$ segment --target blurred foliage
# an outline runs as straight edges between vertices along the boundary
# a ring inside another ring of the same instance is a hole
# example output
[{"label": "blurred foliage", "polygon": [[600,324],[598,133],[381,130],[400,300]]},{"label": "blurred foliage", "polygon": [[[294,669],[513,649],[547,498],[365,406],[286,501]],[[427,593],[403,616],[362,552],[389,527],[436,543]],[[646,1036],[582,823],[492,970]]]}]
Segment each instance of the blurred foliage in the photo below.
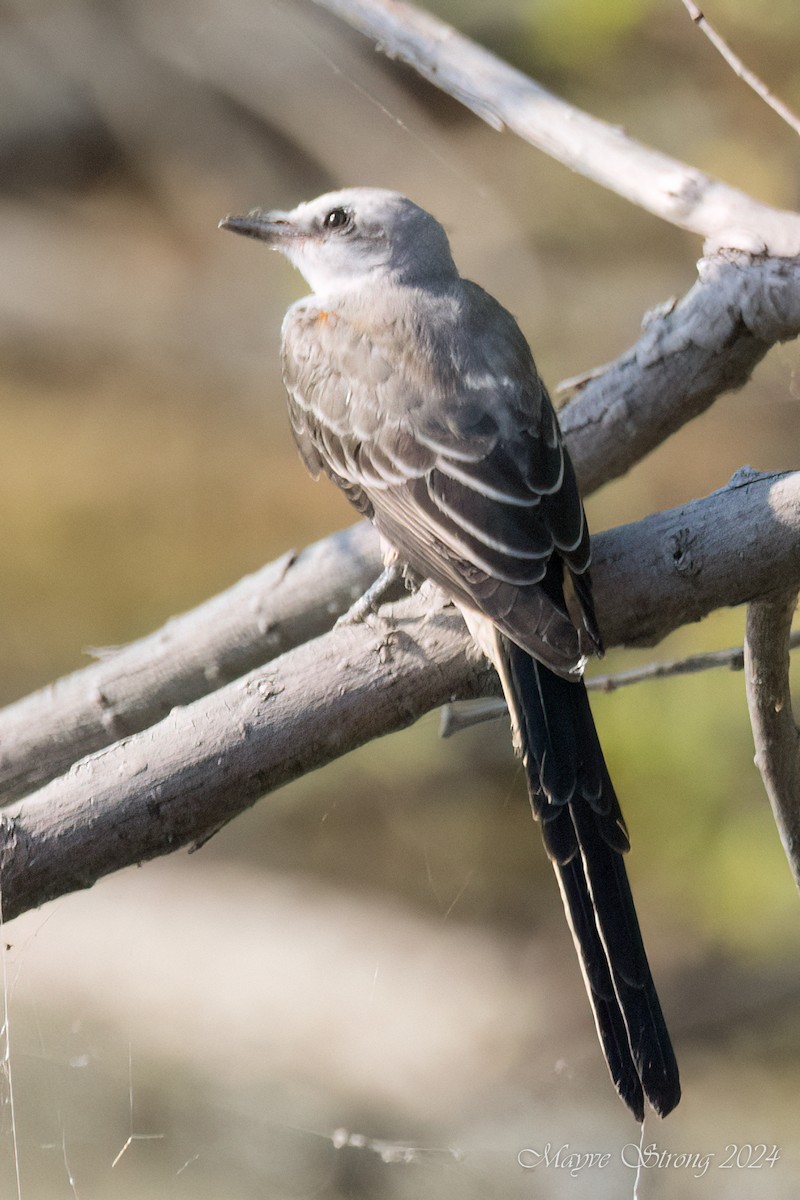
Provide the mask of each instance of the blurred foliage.
[{"label": "blurred foliage", "polygon": [[527,5],[526,18],[531,30],[531,40],[541,61],[561,70],[587,69],[591,72],[597,59],[617,56],[631,33],[639,31],[658,6],[653,0],[610,0],[600,5],[589,0],[579,0],[567,8],[556,0],[541,0]]}]

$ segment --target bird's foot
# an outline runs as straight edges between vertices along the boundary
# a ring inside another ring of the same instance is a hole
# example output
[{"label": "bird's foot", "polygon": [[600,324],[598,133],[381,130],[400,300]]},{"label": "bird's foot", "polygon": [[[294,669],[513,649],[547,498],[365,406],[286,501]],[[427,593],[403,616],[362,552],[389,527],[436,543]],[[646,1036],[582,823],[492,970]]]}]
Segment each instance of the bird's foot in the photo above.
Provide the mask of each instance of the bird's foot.
[{"label": "bird's foot", "polygon": [[385,567],[381,574],[358,600],[341,616],[337,619],[334,628],[361,623],[369,616],[375,612],[385,597],[402,577],[402,570],[396,563]]}]

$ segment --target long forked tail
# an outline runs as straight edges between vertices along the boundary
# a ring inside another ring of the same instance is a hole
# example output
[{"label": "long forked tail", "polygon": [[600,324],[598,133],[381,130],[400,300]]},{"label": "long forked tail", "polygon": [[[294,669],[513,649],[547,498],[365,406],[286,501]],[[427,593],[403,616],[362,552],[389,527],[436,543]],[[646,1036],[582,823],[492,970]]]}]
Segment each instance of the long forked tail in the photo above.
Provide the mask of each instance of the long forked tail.
[{"label": "long forked tail", "polygon": [[541,825],[546,849],[555,869],[602,1046],[614,1084],[621,1097],[639,1121],[643,1120],[644,1096],[663,1118],[681,1099],[678,1068],[649,967],[622,855],[629,847],[628,836],[613,786],[608,774],[583,683],[562,679],[505,638],[501,640],[504,688],[523,757],[534,815]]}]

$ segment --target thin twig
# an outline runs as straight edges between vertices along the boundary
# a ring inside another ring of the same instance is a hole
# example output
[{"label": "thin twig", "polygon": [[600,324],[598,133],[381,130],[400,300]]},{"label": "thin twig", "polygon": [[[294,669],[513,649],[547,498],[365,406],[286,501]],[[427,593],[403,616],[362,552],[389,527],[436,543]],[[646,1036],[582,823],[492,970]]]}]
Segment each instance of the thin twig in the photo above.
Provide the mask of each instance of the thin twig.
[{"label": "thin twig", "polygon": [[[586,680],[587,690],[609,693],[626,686],[652,680],[696,673],[714,668],[725,667],[732,671],[741,671],[744,667],[744,646],[740,646],[689,656],[683,659],[654,662],[611,675],[596,676]],[[442,709],[440,729],[440,736],[446,738],[468,727],[501,717],[507,712],[504,700],[497,698],[482,698],[477,700],[449,704]],[[800,629],[790,634],[789,649],[800,647]]]},{"label": "thin twig", "polygon": [[[744,646],[738,646],[717,651],[688,656],[684,659],[655,662],[612,675],[598,676],[588,679],[586,683],[587,689],[611,693],[621,687],[650,680],[696,673],[723,666],[732,671],[741,671],[744,667]],[[800,629],[792,633],[790,640],[790,648],[800,647]]]},{"label": "thin twig", "polygon": [[797,133],[800,134],[800,118],[791,111],[786,104],[775,96],[761,79],[745,65],[710,24],[701,10],[690,0],[683,0],[684,5],[694,23],[704,34],[736,74],[740,78]]}]

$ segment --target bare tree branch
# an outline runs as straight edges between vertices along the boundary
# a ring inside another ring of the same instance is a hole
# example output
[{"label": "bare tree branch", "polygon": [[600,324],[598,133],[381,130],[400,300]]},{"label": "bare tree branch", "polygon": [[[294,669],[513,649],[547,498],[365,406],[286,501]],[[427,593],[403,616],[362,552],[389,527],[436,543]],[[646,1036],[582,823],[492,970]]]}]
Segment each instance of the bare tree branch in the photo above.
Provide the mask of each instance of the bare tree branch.
[{"label": "bare tree branch", "polygon": [[403,0],[314,0],[372,39],[384,53],[407,63],[432,84],[451,95],[496,129],[508,128],[559,161],[671,223],[706,237],[714,247],[727,246],[779,256],[800,255],[800,215],[774,209],[699,171],[637,142],[618,127],[613,127],[563,101],[445,23]]},{"label": "bare tree branch", "polygon": [[791,587],[800,574],[800,473],[761,473],[743,469],[724,487],[705,498],[608,531],[594,538],[593,576],[595,600],[606,645],[652,646],[681,625],[695,622],[722,605],[734,606],[782,587]]},{"label": "bare tree branch", "polygon": [[624,472],[682,426],[706,410],[719,394],[742,387],[772,344],[795,337],[800,331],[800,261],[752,258],[733,252],[699,261],[697,282],[683,299],[650,315],[638,342],[600,375],[592,378],[574,400],[559,410],[559,419],[585,495]]},{"label": "bare tree branch", "polygon": [[790,629],[798,598],[798,588],[790,588],[755,601],[748,606],[745,649],[746,689],[755,746],[755,761],[762,776],[779,831],[796,882],[800,888],[800,733],[793,718],[789,680],[789,653]]},{"label": "bare tree branch", "polygon": [[175,705],[186,704],[325,631],[364,590],[365,583],[382,568],[377,539],[370,525],[362,523],[296,553],[290,552],[190,612],[173,619],[156,632],[125,647],[98,652],[99,660],[0,711],[0,800],[5,803],[63,773],[75,760],[160,721]]},{"label": "bare tree branch", "polygon": [[682,0],[691,19],[704,34],[736,74],[740,78],[787,124],[800,135],[800,120],[788,107],[784,102],[775,97],[763,81],[743,63],[708,21],[702,11],[690,0]]},{"label": "bare tree branch", "polygon": [[[380,735],[403,727],[448,700],[497,693],[497,677],[484,663],[467,657],[468,637],[460,617],[447,606],[431,613],[431,597],[422,593],[386,610],[386,618],[333,630],[191,704],[174,709],[164,720],[74,765],[69,772],[4,812],[1,829],[0,874],[4,920],[65,892],[86,887],[111,870],[203,840],[264,793]],[[610,643],[654,641],[687,620],[696,620],[721,604],[739,604],[775,587],[800,587],[800,472],[789,475],[753,475],[694,503],[597,537],[597,611]]]},{"label": "bare tree branch", "polygon": [[[60,774],[74,760],[158,720],[176,704],[185,704],[322,631],[370,584],[380,569],[377,538],[363,525],[270,566],[151,635],[46,688],[0,712],[0,795],[5,803]],[[698,281],[683,300],[651,316],[639,341],[561,409],[559,417],[584,495],[626,471],[675,430],[706,409],[721,392],[741,386],[770,345],[800,332],[800,264],[783,260],[751,260],[742,254],[702,260]]]},{"label": "bare tree branch", "polygon": [[493,684],[493,673],[485,662],[466,661],[464,623],[452,607],[428,616],[429,598],[416,596],[398,605],[391,624],[376,620],[337,629],[187,706],[175,708],[164,720],[81,761],[63,775],[0,816],[0,871],[2,911],[4,921],[59,895],[89,886],[111,871],[204,840],[266,792],[376,737],[409,724],[456,693],[476,695]]},{"label": "bare tree branch", "polygon": [[[132,862],[203,840],[262,794],[363,742],[402,726],[451,697],[485,694],[497,687],[491,672],[466,660],[462,624],[449,610],[425,618],[418,598],[397,605],[393,627],[377,621],[317,637],[373,576],[378,560],[373,532],[361,527],[293,558],[288,557],[156,633],[0,714],[0,779],[17,792],[49,777],[51,781],[3,817],[0,870],[5,918]],[[365,31],[497,126],[506,124],[556,157],[674,223],[740,248],[702,261],[698,282],[685,298],[652,314],[636,347],[584,386],[560,418],[585,493],[623,472],[723,392],[742,385],[772,343],[798,335],[800,319],[800,243],[800,216],[779,212],[645,147],[564,103],[449,28],[399,0],[315,0]],[[701,501],[595,538],[595,590],[606,643],[652,644],[671,630],[723,604],[736,604],[800,583],[800,475],[762,476],[742,472],[727,488]],[[89,749],[98,751],[57,779],[51,776]],[[283,652],[273,664],[230,679]],[[751,252],[767,250],[782,259],[753,258]]]}]

